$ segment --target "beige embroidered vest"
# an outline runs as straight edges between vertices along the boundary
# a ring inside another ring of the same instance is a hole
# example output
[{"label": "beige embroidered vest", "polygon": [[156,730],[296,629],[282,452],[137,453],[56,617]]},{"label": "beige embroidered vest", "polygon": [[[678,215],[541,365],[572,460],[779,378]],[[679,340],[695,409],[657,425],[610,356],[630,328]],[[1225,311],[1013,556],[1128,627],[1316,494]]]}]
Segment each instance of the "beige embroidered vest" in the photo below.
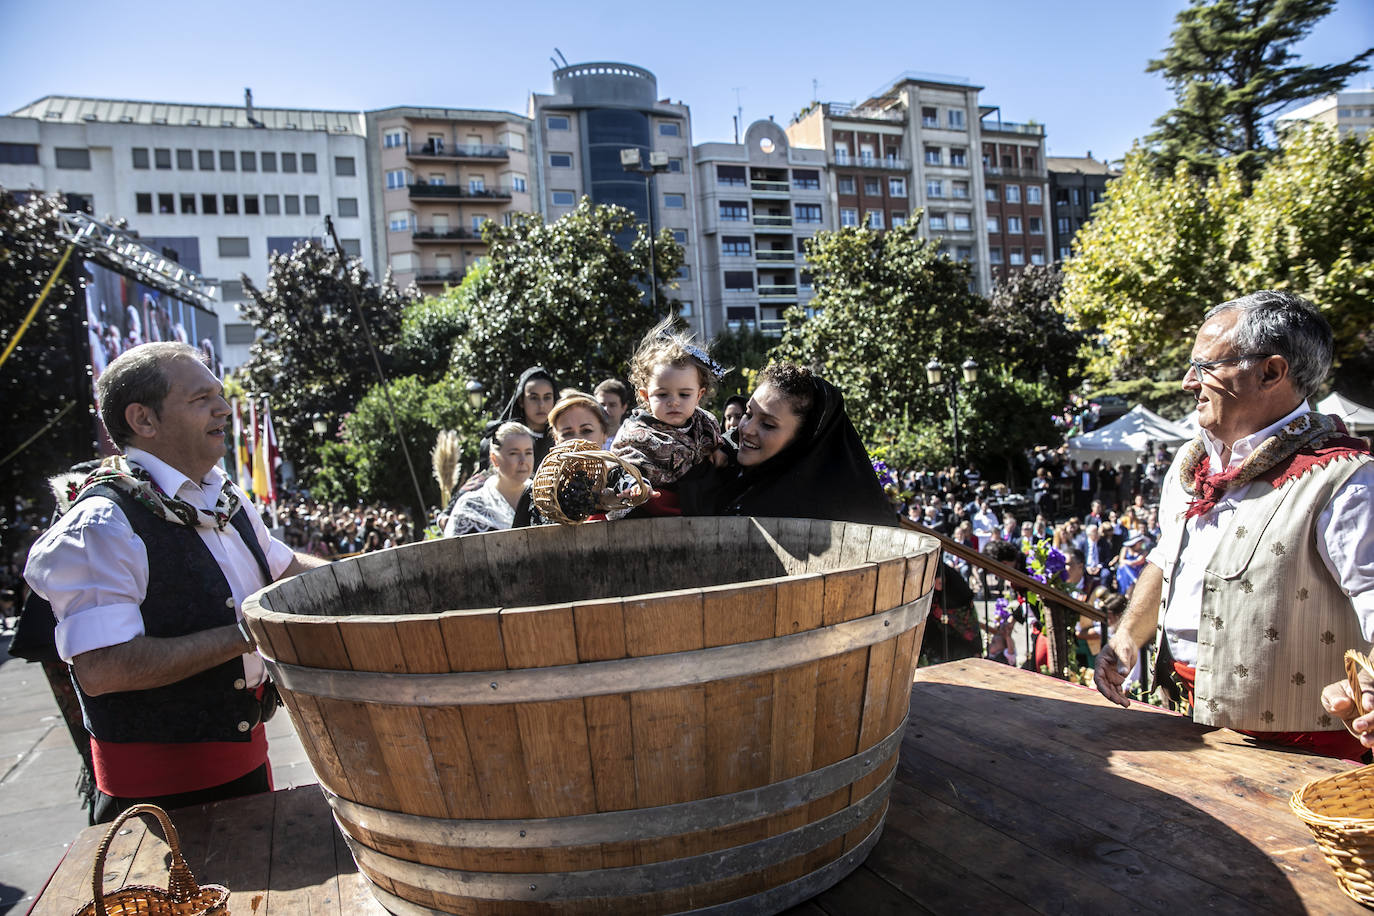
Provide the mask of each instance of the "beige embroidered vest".
[{"label": "beige embroidered vest", "polygon": [[[1341,487],[1369,457],[1337,460],[1312,470],[1276,489],[1257,482],[1237,507],[1225,536],[1205,568],[1196,676],[1194,720],[1202,724],[1258,731],[1327,731],[1341,728],[1341,723],[1325,713],[1319,698],[1324,685],[1344,679],[1343,655],[1346,649],[1369,650],[1348,596],[1330,574],[1317,551],[1316,526],[1321,513]],[[1164,640],[1162,606],[1157,639]],[[1169,558],[1169,570],[1176,565],[1177,556]]]}]

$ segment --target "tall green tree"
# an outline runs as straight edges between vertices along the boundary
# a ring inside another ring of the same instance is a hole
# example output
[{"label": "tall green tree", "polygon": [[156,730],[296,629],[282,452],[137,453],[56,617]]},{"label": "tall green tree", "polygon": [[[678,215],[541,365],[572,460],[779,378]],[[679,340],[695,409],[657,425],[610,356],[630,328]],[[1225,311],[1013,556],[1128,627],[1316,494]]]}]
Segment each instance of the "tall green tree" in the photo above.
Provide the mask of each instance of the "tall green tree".
[{"label": "tall green tree", "polygon": [[1246,183],[1258,176],[1273,147],[1272,132],[1266,129],[1267,119],[1292,103],[1339,90],[1354,75],[1365,70],[1374,49],[1367,50],[1345,62],[1326,65],[1300,65],[1292,48],[1335,8],[1335,0],[1195,0],[1177,14],[1171,43],[1161,58],[1150,61],[1146,72],[1161,72],[1175,96],[1175,105],[1156,122],[1156,131],[1147,138],[1157,146],[1159,168],[1170,175],[1181,161],[1196,175],[1211,176],[1222,159],[1232,159]]},{"label": "tall green tree", "polygon": [[[509,395],[522,369],[541,364],[566,385],[589,386],[606,377],[620,377],[638,341],[653,324],[676,306],[667,293],[683,261],[683,251],[666,229],[655,238],[655,273],[660,289],[657,315],[645,290],[649,280],[649,236],[629,210],[616,206],[598,206],[585,197],[575,210],[549,225],[533,214],[517,217],[509,227],[488,223],[485,234],[489,247],[489,268],[463,313],[463,332],[453,347],[452,371],[458,376],[482,381],[496,403]],[[629,248],[622,248],[616,238],[631,236]]]},{"label": "tall green tree", "polygon": [[[88,366],[88,337],[82,328],[84,273],[79,249],[67,260],[41,308],[0,371],[0,476],[4,493],[40,500],[50,506],[45,477],[67,470],[70,465],[94,457],[95,420],[89,411],[93,402]],[[34,196],[22,204],[0,187],[0,352],[14,340],[32,306],[60,262],[68,243],[57,236],[58,218],[65,206],[59,195]]]},{"label": "tall green tree", "polygon": [[245,274],[242,279],[251,299],[240,307],[245,318],[261,330],[241,371],[249,393],[267,393],[271,399],[274,422],[283,450],[308,482],[319,461],[320,440],[313,431],[313,418],[316,413],[326,418],[332,428],[378,380],[353,298],[357,296],[385,369],[390,368],[391,352],[399,336],[403,306],[408,300],[387,277],[380,283],[374,282],[358,258],[348,259],[345,265],[336,251],[311,242],[297,245],[290,254],[273,254],[265,287],[260,291]]},{"label": "tall green tree", "polygon": [[1064,276],[1058,265],[1040,266],[1032,265],[999,279],[980,318],[985,333],[1002,343],[995,364],[1014,378],[1045,384],[1060,402],[1081,383],[1083,361],[1081,350],[1086,338],[1081,330],[1070,327],[1060,308]]},{"label": "tall green tree", "polygon": [[711,354],[718,363],[729,369],[719,385],[715,401],[717,406],[722,406],[727,398],[734,395],[750,396],[757,372],[767,365],[769,354],[777,342],[751,325],[742,325],[739,329],[722,331],[711,344]]}]

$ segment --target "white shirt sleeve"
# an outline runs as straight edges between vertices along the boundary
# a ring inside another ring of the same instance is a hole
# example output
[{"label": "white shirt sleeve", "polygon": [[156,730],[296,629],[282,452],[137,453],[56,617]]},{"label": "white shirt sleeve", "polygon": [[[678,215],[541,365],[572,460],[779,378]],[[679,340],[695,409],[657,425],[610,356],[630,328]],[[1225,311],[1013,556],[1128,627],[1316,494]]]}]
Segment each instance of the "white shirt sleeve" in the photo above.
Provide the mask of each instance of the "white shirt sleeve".
[{"label": "white shirt sleeve", "polygon": [[1374,464],[1364,464],[1337,493],[1318,518],[1318,552],[1335,580],[1350,598],[1366,639],[1374,642]]},{"label": "white shirt sleeve", "polygon": [[81,501],[34,544],[24,574],[34,591],[50,602],[57,622],[55,637],[59,655],[68,662],[85,652],[123,643],[145,634],[140,607],[146,595],[148,566],[145,545],[132,529],[123,513],[108,498],[92,496]]}]

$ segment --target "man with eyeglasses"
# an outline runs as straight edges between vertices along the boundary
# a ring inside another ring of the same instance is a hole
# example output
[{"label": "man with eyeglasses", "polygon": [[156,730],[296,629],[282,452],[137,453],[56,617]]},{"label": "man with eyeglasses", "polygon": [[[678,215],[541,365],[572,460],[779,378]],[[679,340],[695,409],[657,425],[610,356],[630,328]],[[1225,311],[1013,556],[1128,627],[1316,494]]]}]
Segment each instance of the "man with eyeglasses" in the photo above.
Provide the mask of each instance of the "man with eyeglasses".
[{"label": "man with eyeglasses", "polygon": [[1262,740],[1356,761],[1374,744],[1374,714],[1365,725],[1363,742],[1342,728],[1342,720],[1356,717],[1348,696],[1322,698],[1322,686],[1342,679],[1345,649],[1368,650],[1374,627],[1374,470],[1367,443],[1349,436],[1339,420],[1309,411],[1307,403],[1330,369],[1332,329],[1310,302],[1287,292],[1262,291],[1213,307],[1199,329],[1182,386],[1197,399],[1200,436],[1181,449],[1167,474],[1161,498],[1161,537],[1137,583],[1127,615],[1096,663],[1096,684],[1105,697],[1128,707],[1121,685],[1143,646],[1153,637],[1159,645],[1154,682],[1176,698],[1186,695],[1198,723],[1235,729]]}]

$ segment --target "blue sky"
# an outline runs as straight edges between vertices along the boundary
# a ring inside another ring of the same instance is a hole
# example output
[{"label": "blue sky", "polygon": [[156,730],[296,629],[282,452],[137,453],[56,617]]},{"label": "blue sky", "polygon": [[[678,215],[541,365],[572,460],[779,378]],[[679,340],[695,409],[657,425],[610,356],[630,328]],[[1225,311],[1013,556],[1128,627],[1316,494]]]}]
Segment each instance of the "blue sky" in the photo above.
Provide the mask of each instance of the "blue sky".
[{"label": "blue sky", "polygon": [[[836,102],[860,99],[906,69],[962,76],[984,87],[982,102],[1001,106],[1004,120],[1044,122],[1050,154],[1119,158],[1172,101],[1160,76],[1145,74],[1144,65],[1167,45],[1174,15],[1185,0],[1044,0],[1034,3],[1005,0],[750,3],[710,0],[658,6],[642,2],[457,2],[365,3],[346,0],[328,4],[251,0],[222,4],[149,0],[133,3],[0,0],[0,33],[7,37],[0,72],[0,111],[9,112],[49,93],[239,105],[249,85],[259,106],[360,109],[406,104],[504,109],[524,113],[529,91],[548,91],[555,46],[573,63],[600,60],[631,62],[656,72],[661,94],[692,106],[695,142],[731,139],[737,87],[746,123],[771,115],[783,123],[814,97]],[[1305,62],[1323,63],[1348,58],[1374,43],[1374,2],[1343,0],[1301,47]]]}]

